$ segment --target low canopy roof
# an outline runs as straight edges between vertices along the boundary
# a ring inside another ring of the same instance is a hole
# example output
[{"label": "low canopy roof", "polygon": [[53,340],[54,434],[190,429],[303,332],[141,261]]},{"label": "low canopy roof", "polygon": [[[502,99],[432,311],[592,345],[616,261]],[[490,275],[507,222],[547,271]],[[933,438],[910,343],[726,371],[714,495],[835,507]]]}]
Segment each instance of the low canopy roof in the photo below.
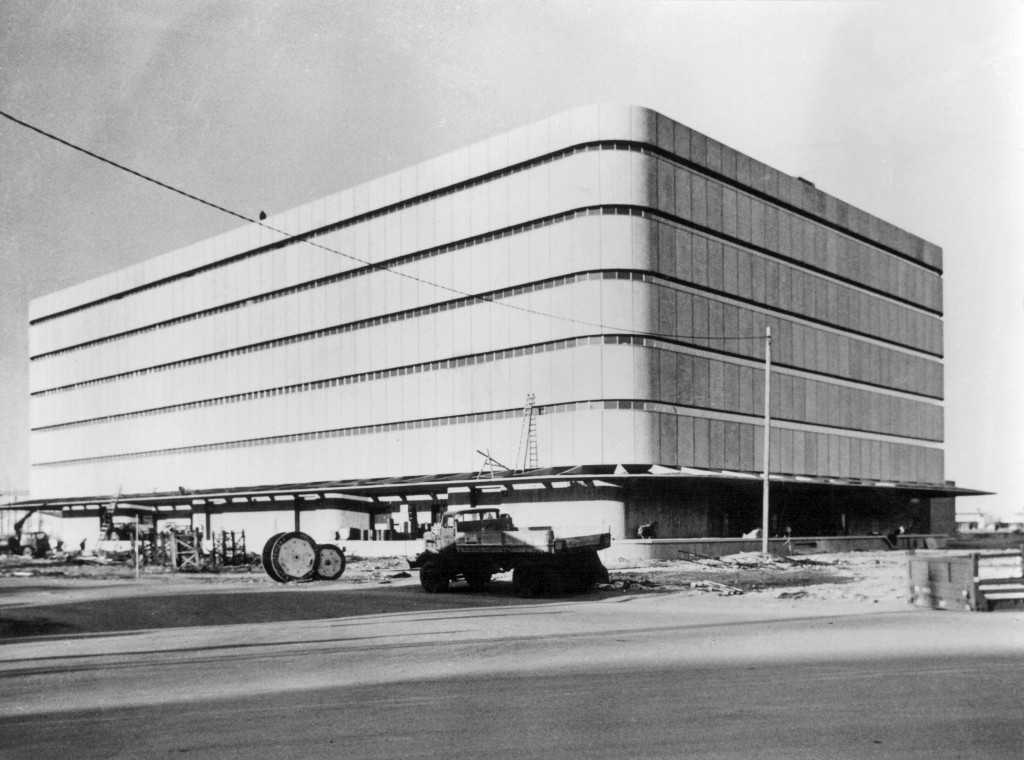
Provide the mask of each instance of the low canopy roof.
[{"label": "low canopy roof", "polygon": [[[760,473],[674,467],[646,464],[598,464],[555,467],[522,471],[508,470],[324,481],[214,489],[190,490],[183,488],[170,492],[30,499],[5,505],[1,509],[58,509],[77,506],[114,506],[117,512],[128,514],[153,512],[157,505],[200,506],[209,502],[281,497],[348,498],[374,503],[383,498],[443,494],[452,489],[468,490],[528,485],[543,487],[557,483],[577,483],[588,486],[623,487],[648,483],[668,486],[701,483],[760,487],[762,479]],[[881,489],[920,498],[987,495],[987,492],[957,487],[953,483],[935,484],[771,474],[769,483],[774,488],[840,491],[850,489]]]}]

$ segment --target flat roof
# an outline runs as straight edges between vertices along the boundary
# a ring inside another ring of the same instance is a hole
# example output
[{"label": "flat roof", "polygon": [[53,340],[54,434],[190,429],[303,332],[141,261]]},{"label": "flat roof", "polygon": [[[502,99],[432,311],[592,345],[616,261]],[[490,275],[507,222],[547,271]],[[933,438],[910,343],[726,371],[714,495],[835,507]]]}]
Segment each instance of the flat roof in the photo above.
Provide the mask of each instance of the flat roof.
[{"label": "flat roof", "polygon": [[[650,464],[598,464],[555,467],[521,471],[487,469],[475,472],[324,481],[197,490],[179,489],[175,491],[138,494],[100,495],[31,499],[2,506],[5,510],[48,509],[95,505],[149,505],[202,506],[211,501],[247,500],[262,497],[272,500],[254,503],[268,509],[281,502],[272,499],[292,497],[337,498],[376,503],[386,497],[441,494],[453,489],[470,490],[531,484],[576,483],[589,486],[623,487],[648,483],[666,485],[694,482],[730,485],[759,485],[762,481],[761,473],[663,466]],[[817,490],[882,490],[929,498],[990,495],[990,492],[961,488],[952,483],[936,484],[779,474],[769,474],[769,484],[783,486],[788,490],[805,488]]]}]

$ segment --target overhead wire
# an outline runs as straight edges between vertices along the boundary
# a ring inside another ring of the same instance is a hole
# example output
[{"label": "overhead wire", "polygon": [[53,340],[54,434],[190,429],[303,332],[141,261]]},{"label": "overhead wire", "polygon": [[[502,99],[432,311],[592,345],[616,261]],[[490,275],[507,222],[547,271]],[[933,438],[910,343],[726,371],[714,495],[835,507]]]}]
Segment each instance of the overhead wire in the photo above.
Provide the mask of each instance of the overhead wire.
[{"label": "overhead wire", "polygon": [[596,328],[603,331],[615,331],[639,336],[682,341],[735,341],[764,340],[764,336],[712,336],[682,335],[667,333],[651,333],[560,315],[510,303],[483,295],[464,291],[392,268],[385,262],[372,262],[308,239],[309,232],[293,234],[277,228],[260,219],[255,219],[164,182],[106,157],[5,112],[0,109],[0,115],[12,122],[87,156],[179,195],[251,224],[256,225],[278,235],[283,235],[285,239],[275,242],[280,243],[290,239],[348,259],[374,270],[386,272],[432,287],[447,291],[461,297],[468,298],[530,314]]}]

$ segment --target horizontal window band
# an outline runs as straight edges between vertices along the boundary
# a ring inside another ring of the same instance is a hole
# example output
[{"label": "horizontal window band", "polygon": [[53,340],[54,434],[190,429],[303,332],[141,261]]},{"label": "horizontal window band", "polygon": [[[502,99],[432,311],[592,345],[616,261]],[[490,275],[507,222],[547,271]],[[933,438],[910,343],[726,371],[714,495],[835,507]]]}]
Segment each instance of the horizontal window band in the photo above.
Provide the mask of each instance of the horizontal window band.
[{"label": "horizontal window band", "polygon": [[[909,309],[942,319],[939,312],[824,269],[801,262],[673,215],[644,207],[605,205],[579,208],[386,260],[376,264],[359,267],[287,287],[248,297],[159,322],[30,356],[30,362],[74,352],[228,312],[313,289],[328,286],[383,270],[392,270],[410,263],[438,256],[580,217],[606,215],[626,215],[668,223],[703,235],[710,241],[720,242],[779,262],[783,265],[799,270],[888,301]],[[766,306],[760,302],[687,281],[676,280],[689,286]],[[443,290],[455,291],[450,287],[426,281],[422,282]],[[793,312],[777,309],[823,324],[827,322]],[[460,294],[471,298],[474,294]]]},{"label": "horizontal window band", "polygon": [[[630,270],[594,270],[555,277],[509,288],[360,320],[261,342],[182,360],[33,392],[31,396],[42,396],[182,367],[316,339],[461,308],[483,301],[496,301],[525,294],[582,282],[600,280],[625,280],[667,285],[692,291],[698,294],[712,292],[674,279],[644,271]],[[796,317],[814,326],[849,335],[855,339],[866,338],[871,342],[891,350],[909,350],[922,354],[926,359],[939,358],[918,350],[826,324],[814,322],[804,317]],[[753,306],[768,318],[779,311],[728,296],[739,304]],[[665,336],[665,337],[709,341],[722,340],[719,336],[690,336]],[[570,317],[558,317],[560,321],[591,325],[584,320],[577,320]],[[729,337],[759,340],[761,335]],[[609,330],[627,329],[594,324]]]},{"label": "horizontal window band", "polygon": [[[173,448],[151,450],[122,454],[66,460],[32,463],[32,467],[46,468],[131,460],[164,456],[199,453],[375,434],[396,432],[517,418],[524,415],[522,407],[467,414],[308,432]],[[532,407],[535,413],[548,415],[601,410],[622,410],[672,414],[685,417],[689,413],[695,416],[738,422],[763,427],[763,418],[757,415],[744,415],[665,403],[636,400],[608,399],[570,402]],[[817,434],[836,435],[910,445],[926,445],[924,441],[880,434],[867,434],[849,429],[783,422],[789,427]]]},{"label": "horizontal window band", "polygon": [[[619,150],[657,156],[778,208],[782,209],[869,246],[941,276],[941,269],[831,222],[824,218],[743,184],[720,173],[652,145],[627,141],[595,141],[563,149],[442,188],[391,204],[307,231],[292,235],[274,230],[286,238],[238,254],[82,304],[48,314],[30,321],[29,325],[36,325],[187,278],[300,242],[305,242],[345,228],[449,195],[579,153],[597,150]],[[379,268],[381,264],[364,263],[368,266]]]},{"label": "horizontal window band", "polygon": [[[167,406],[32,428],[32,432],[60,431],[132,419],[136,419],[250,401],[386,379],[390,378],[505,360],[512,358],[591,345],[629,345],[656,350],[669,350],[714,361],[740,360],[734,365],[763,370],[763,363],[745,356],[694,348],[688,344],[646,336],[592,335],[515,347],[478,354],[453,357],[446,359],[306,382]],[[806,381],[837,385],[848,390],[881,393],[885,396],[927,405],[933,402],[929,399],[848,381],[832,382],[835,378],[786,367],[777,363],[773,367],[773,374],[802,378]]]}]

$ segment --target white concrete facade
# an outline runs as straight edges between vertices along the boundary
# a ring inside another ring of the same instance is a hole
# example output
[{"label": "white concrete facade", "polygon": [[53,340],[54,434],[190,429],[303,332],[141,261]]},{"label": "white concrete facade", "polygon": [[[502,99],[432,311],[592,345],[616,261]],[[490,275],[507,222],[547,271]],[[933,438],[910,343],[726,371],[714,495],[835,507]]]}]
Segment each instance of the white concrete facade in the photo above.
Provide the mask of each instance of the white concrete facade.
[{"label": "white concrete facade", "polygon": [[30,307],[32,498],[77,497],[478,470],[481,449],[509,465],[516,456],[526,394],[537,397],[539,464],[638,463],[756,472],[761,464],[764,326],[773,328],[773,472],[935,484],[943,483],[942,290],[940,249],[645,108],[596,105],[544,120],[206,241],[33,301]]}]

